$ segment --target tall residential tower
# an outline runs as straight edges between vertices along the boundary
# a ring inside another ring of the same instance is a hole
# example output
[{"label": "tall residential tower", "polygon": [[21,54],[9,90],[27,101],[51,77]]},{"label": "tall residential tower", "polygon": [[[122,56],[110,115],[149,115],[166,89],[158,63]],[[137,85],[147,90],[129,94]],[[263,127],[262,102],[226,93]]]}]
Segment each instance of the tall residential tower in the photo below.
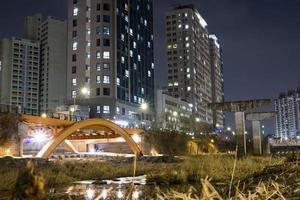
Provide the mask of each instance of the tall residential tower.
[{"label": "tall residential tower", "polygon": [[56,108],[61,105],[65,103],[66,95],[66,81],[67,59],[67,21],[48,16],[44,21],[41,14],[36,14],[31,16],[26,16],[24,26],[25,30],[24,37],[33,40],[40,42],[40,81],[39,86],[40,90],[39,95],[39,109],[41,113],[46,112],[55,112]]},{"label": "tall residential tower", "polygon": [[290,139],[295,138],[299,138],[300,136],[300,88],[296,88],[298,89],[288,91],[287,93],[282,93],[280,94],[278,99],[275,100],[275,111],[277,112],[276,121],[276,136],[281,138],[283,139],[288,138]]},{"label": "tall residential tower", "polygon": [[[223,124],[223,119],[214,119],[213,111],[207,108],[207,104],[217,100],[222,101],[223,89],[221,85],[221,79],[217,84],[213,84],[213,80],[218,80],[222,78],[214,76],[222,76],[221,65],[221,55],[219,52],[219,46],[215,46],[216,42],[212,42],[207,28],[207,24],[193,5],[181,5],[175,7],[169,11],[166,16],[167,61],[168,71],[168,93],[172,96],[188,102],[193,111],[193,118],[197,121],[199,121],[217,125],[217,123]],[[218,87],[217,91],[212,87]],[[218,93],[218,97],[214,94]]]},{"label": "tall residential tower", "polygon": [[39,42],[35,41],[13,37],[9,39],[2,39],[0,42],[0,103],[10,105],[18,106],[19,109],[28,114],[38,115],[39,111],[39,69],[40,65],[39,60],[40,53]]},{"label": "tall residential tower", "polygon": [[[68,59],[67,82],[67,97],[70,105],[71,104],[89,107],[90,117],[102,117],[115,120],[115,122],[123,126],[133,127],[152,120],[154,101],[154,76],[153,43],[152,0],[68,0],[68,7],[69,12],[68,17],[69,21],[68,28]],[[148,105],[143,107],[149,109],[141,109],[142,104]]]}]

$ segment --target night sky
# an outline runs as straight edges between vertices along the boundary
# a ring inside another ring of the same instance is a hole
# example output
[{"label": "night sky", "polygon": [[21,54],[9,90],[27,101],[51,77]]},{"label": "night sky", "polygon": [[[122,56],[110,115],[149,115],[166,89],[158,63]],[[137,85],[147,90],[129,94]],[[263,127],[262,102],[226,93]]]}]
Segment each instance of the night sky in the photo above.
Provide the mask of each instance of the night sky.
[{"label": "night sky", "polygon": [[[300,1],[296,0],[154,0],[154,35],[156,74],[156,82],[161,86],[166,86],[166,69],[164,21],[165,13],[173,4],[194,4],[208,24],[208,29],[210,33],[216,34],[223,50],[225,89],[225,100],[237,100],[257,98],[276,98],[279,92],[300,86]],[[0,8],[0,37],[20,36],[22,33],[24,16],[33,14],[39,12],[45,15],[50,15],[66,19],[67,13],[66,0],[2,0]],[[267,131],[273,131],[273,126],[270,121]],[[229,117],[228,124],[231,125],[231,117]]]}]

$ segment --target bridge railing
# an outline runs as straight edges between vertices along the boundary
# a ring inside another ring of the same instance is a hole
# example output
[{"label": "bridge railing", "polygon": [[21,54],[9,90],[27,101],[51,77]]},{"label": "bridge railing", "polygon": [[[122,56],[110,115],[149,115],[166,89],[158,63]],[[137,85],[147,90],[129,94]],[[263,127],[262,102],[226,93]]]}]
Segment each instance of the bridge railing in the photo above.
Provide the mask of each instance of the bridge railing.
[{"label": "bridge railing", "polygon": [[269,142],[271,146],[300,146],[300,139],[296,138],[292,138],[294,139],[269,139]]}]

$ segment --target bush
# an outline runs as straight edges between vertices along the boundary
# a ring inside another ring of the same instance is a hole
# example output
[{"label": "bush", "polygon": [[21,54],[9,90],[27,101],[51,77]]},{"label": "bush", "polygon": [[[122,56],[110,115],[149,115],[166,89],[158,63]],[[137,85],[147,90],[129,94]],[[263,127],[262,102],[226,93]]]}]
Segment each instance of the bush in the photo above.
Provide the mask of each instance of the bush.
[{"label": "bush", "polygon": [[188,142],[190,138],[190,137],[185,134],[182,134],[175,131],[151,131],[146,133],[145,138],[145,143],[149,144],[152,148],[153,148],[160,154],[164,154],[173,156],[178,155],[186,155],[188,152]]}]

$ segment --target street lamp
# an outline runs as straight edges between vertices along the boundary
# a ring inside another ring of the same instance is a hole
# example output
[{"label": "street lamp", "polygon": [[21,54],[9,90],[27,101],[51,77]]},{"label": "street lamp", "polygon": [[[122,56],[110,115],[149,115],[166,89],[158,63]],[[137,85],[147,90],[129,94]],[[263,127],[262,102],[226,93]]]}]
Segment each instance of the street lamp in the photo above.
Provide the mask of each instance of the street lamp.
[{"label": "street lamp", "polygon": [[231,131],[231,127],[227,127],[227,131]]},{"label": "street lamp", "polygon": [[140,105],[141,110],[146,111],[148,108],[148,104],[145,102]]},{"label": "street lamp", "polygon": [[81,90],[81,94],[85,95],[89,95],[90,91],[87,87],[83,87]]},{"label": "street lamp", "polygon": [[174,117],[177,117],[178,116],[178,112],[176,111],[174,111],[173,114]]}]

